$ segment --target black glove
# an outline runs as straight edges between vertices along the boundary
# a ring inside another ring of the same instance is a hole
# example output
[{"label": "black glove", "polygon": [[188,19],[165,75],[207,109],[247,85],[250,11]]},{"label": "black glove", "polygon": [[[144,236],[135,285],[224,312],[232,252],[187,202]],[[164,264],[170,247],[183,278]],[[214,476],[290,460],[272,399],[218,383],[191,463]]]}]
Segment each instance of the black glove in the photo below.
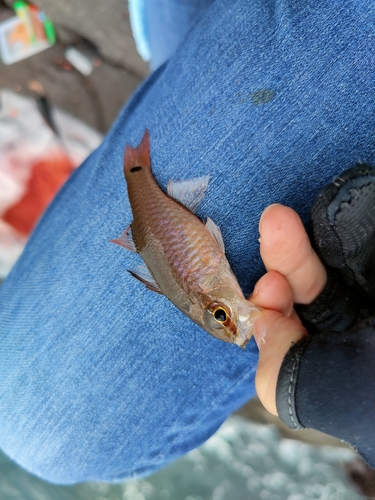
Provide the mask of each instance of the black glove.
[{"label": "black glove", "polygon": [[276,399],[279,416],[284,423],[293,429],[312,428],[326,433],[348,442],[358,451],[369,465],[375,468],[375,319],[367,325],[345,333],[331,332],[306,337],[293,346],[285,357],[279,374]]},{"label": "black glove", "polygon": [[291,347],[284,359],[278,378],[276,400],[278,413],[282,421],[292,429],[313,428],[348,442],[359,452],[368,464],[375,468],[375,324],[374,312],[375,298],[375,169],[366,165],[358,165],[339,176],[320,193],[313,210],[314,236],[317,253],[323,261],[337,269],[326,268],[328,279],[324,290],[310,306],[296,306],[296,309],[310,334]]}]

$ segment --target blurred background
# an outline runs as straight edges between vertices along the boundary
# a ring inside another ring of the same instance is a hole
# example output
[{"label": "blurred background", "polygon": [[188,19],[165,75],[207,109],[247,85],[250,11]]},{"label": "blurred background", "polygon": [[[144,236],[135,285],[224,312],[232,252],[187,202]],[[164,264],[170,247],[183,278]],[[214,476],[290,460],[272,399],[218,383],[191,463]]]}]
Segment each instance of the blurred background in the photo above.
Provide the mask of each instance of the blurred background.
[{"label": "blurred background", "polygon": [[[148,64],[137,53],[131,30],[127,0],[35,0],[34,5],[20,1],[0,0],[0,281],[4,279],[21,252],[30,233],[48,204],[72,171],[98,146],[123,106],[149,72]],[[215,435],[201,447],[151,477],[121,484],[89,483],[66,487],[51,485],[28,474],[0,453],[0,500],[228,500],[301,500],[320,499],[355,500],[363,498],[375,498],[375,475],[353,451],[340,442],[314,431],[291,432],[275,417],[269,416],[256,398],[230,418]]]}]

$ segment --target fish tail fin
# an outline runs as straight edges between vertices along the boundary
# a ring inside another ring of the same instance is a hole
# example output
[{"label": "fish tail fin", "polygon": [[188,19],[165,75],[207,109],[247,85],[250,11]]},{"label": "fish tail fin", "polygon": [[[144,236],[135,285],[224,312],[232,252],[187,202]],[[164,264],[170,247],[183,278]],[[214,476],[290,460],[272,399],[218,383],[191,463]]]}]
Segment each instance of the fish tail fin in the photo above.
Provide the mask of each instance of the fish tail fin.
[{"label": "fish tail fin", "polygon": [[136,148],[132,148],[128,145],[126,146],[124,156],[124,173],[125,175],[130,172],[135,172],[144,168],[150,168],[150,144],[149,131],[146,129],[142,139],[140,143]]}]

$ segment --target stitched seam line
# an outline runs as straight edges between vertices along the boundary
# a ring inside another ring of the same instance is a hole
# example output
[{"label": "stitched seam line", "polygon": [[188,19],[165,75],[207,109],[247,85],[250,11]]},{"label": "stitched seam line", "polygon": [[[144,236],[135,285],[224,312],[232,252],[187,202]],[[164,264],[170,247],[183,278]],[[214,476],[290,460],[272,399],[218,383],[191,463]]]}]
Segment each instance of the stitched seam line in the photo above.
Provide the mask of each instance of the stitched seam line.
[{"label": "stitched seam line", "polygon": [[297,365],[297,360],[295,357],[294,361],[290,378],[290,381],[288,387],[288,411],[289,415],[294,427],[296,428],[300,427],[298,423],[296,421],[293,415],[292,400],[292,387],[294,383],[294,377]]}]

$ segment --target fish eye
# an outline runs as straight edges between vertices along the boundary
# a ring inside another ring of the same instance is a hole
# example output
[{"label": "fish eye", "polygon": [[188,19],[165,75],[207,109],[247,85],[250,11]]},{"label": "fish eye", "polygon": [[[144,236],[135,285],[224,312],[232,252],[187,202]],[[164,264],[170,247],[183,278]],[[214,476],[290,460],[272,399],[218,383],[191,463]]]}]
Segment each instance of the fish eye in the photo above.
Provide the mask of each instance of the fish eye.
[{"label": "fish eye", "polygon": [[225,322],[227,318],[227,314],[225,310],[223,308],[219,307],[214,311],[214,313],[213,314],[216,321],[220,322],[218,323],[223,323]]},{"label": "fish eye", "polygon": [[228,329],[232,329],[232,322],[231,318],[232,312],[229,306],[220,302],[212,302],[203,312],[203,319],[206,325],[210,328],[218,332],[222,332]]}]

